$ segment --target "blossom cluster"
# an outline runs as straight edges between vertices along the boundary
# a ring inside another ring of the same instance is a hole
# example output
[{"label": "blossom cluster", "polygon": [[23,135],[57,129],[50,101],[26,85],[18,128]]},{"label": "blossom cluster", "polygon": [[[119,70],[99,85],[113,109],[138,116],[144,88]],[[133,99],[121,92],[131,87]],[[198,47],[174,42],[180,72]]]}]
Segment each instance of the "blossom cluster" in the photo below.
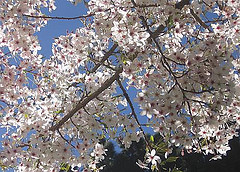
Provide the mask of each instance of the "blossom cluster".
[{"label": "blossom cluster", "polygon": [[[90,0],[87,5],[89,9],[88,13],[78,18],[89,18],[82,21],[84,26],[75,31],[56,38],[52,46],[52,54],[51,58],[45,58],[37,51],[41,49],[36,33],[52,19],[42,13],[42,9],[47,8],[51,11],[56,9],[53,0],[11,0],[0,2],[0,94],[1,126],[6,130],[2,138],[3,151],[1,153],[0,167],[5,168],[12,167],[19,171],[55,171],[59,168],[61,163],[67,163],[82,167],[86,171],[99,171],[103,168],[96,165],[103,159],[107,152],[99,142],[103,138],[116,140],[128,148],[133,141],[138,141],[142,137],[147,141],[143,125],[139,119],[140,115],[147,118],[147,125],[155,132],[159,132],[169,145],[169,149],[173,146],[178,146],[190,152],[194,151],[214,155],[213,160],[226,153],[230,148],[227,142],[237,135],[240,123],[240,108],[239,59],[232,54],[239,49],[240,27],[240,2],[232,0],[217,1],[213,0],[198,1],[172,0]],[[146,144],[151,153],[147,153],[145,162],[157,167],[160,163],[160,158],[155,150],[150,145]],[[128,87],[137,91],[134,101],[140,106],[141,113],[137,114],[129,93]],[[88,3],[77,0],[72,3]]]}]

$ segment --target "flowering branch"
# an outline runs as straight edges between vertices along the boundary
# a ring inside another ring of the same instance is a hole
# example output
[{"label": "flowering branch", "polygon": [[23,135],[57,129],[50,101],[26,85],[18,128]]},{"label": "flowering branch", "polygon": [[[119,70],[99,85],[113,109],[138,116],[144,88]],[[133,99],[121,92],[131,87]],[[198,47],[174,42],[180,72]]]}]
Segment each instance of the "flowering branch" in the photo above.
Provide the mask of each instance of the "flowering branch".
[{"label": "flowering branch", "polygon": [[126,91],[121,82],[119,79],[118,77],[116,81],[118,82],[119,86],[121,89],[123,93],[123,94],[127,101],[130,106],[132,113],[133,116],[136,121],[136,124],[137,122],[139,128],[142,132],[144,137],[144,139],[148,147],[151,149],[151,147],[150,143],[149,143],[147,138],[142,127],[141,126],[141,125],[138,119],[132,103],[129,96]]},{"label": "flowering branch", "polygon": [[111,54],[112,56],[112,54],[117,47],[119,45],[115,44],[114,44],[109,51],[105,54],[100,62],[101,63],[96,64],[92,70],[91,69],[91,73],[95,72],[109,57]]},{"label": "flowering branch", "polygon": [[[83,1],[88,9],[87,13],[78,16],[62,17],[51,16],[43,14],[42,7],[48,7],[50,11],[55,9],[54,1],[31,0],[27,1],[9,1],[0,4],[2,11],[0,34],[0,74],[0,96],[1,126],[6,128],[2,154],[5,160],[0,163],[7,167],[16,166],[18,171],[33,171],[37,168],[52,171],[56,166],[70,158],[76,163],[81,163],[81,169],[98,170],[96,164],[102,160],[105,153],[102,146],[97,145],[94,150],[94,144],[100,139],[99,134],[105,135],[108,131],[110,139],[123,138],[124,147],[129,147],[133,140],[138,140],[140,131],[149,151],[145,158],[145,163],[152,163],[152,169],[160,169],[160,159],[157,155],[157,148],[159,144],[152,139],[147,139],[145,129],[146,125],[156,132],[160,132],[164,140],[169,143],[168,149],[174,145],[190,151],[196,151],[213,154],[218,158],[219,154],[225,155],[230,148],[227,144],[228,140],[235,136],[240,123],[239,108],[239,59],[235,59],[232,53],[236,47],[240,33],[239,22],[238,18],[240,1],[231,1],[231,5],[227,2],[194,1],[190,0],[164,1],[131,0],[127,1],[101,1],[97,0]],[[52,19],[63,20],[82,20],[83,26],[72,32],[55,40],[52,47],[53,56],[46,58],[37,52],[41,49],[39,40],[35,33]],[[127,84],[140,91],[136,97],[136,101],[142,110],[141,115],[149,117],[147,124],[142,124],[129,93],[123,85],[124,79],[128,80]],[[127,118],[115,114],[126,110],[118,106],[123,100],[127,101],[131,116]],[[96,52],[106,46],[110,46],[103,54]],[[121,89],[121,95],[115,95],[116,87]],[[79,152],[80,157],[71,157],[75,151]],[[62,145],[65,149],[57,148],[57,152],[47,150],[56,150],[57,145]],[[86,107],[94,101],[98,105],[91,107]],[[139,162],[140,166],[147,169],[147,164]],[[71,0],[75,5],[83,0]],[[9,152],[15,153],[17,158],[12,157]],[[9,132],[12,127],[17,132]],[[29,136],[33,130],[37,134]],[[56,139],[51,139],[54,131]],[[126,60],[126,54],[131,56]],[[123,131],[121,126],[126,126]],[[171,153],[166,149],[166,154]],[[210,17],[206,14],[215,15]],[[26,143],[21,141],[27,139]],[[89,23],[87,19],[92,19]],[[222,138],[226,138],[223,143]],[[93,75],[97,72],[98,76]],[[72,147],[68,146],[74,143]]]},{"label": "flowering branch", "polygon": [[102,85],[98,90],[91,94],[86,98],[82,101],[78,103],[74,109],[73,109],[66,115],[56,124],[49,128],[50,131],[54,131],[58,129],[79,110],[85,106],[92,100],[95,98],[111,85],[119,76],[119,75],[122,71],[123,70],[121,66],[120,70],[119,68],[114,75],[103,83]]},{"label": "flowering branch", "polygon": [[209,28],[207,24],[206,26],[206,22],[205,24],[194,11],[193,9],[190,9],[190,12],[194,18],[199,24],[210,32],[212,32]]},{"label": "flowering branch", "polygon": [[65,141],[74,148],[77,148],[75,146],[71,144],[71,142],[66,139],[62,134],[58,128],[57,131],[62,139]]}]

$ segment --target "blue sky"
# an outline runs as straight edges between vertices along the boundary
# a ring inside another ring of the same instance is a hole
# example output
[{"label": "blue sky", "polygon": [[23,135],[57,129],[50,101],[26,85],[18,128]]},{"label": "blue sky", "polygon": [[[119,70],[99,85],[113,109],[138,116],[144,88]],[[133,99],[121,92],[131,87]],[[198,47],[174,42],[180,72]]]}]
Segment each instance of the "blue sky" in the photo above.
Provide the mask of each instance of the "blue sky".
[{"label": "blue sky", "polygon": [[[75,31],[75,29],[83,25],[79,22],[81,21],[77,19],[75,20],[50,20],[47,25],[43,28],[41,30],[37,35],[39,39],[42,49],[39,53],[40,53],[47,57],[50,57],[51,53],[51,46],[54,40],[54,38],[61,36],[59,35],[64,35],[68,32]],[[82,15],[86,14],[87,9],[84,7],[83,3],[79,3],[76,7],[68,1],[66,0],[56,0],[55,4],[58,8],[50,13],[49,13],[47,9],[43,11],[48,15],[50,16],[67,17],[73,17]]]}]

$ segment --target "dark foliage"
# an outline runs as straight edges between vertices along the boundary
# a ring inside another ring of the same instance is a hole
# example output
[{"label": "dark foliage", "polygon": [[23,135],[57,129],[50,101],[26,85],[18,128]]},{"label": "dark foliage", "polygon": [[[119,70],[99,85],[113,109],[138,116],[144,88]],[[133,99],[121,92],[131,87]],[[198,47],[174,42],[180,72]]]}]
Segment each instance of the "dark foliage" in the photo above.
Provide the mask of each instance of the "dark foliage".
[{"label": "dark foliage", "polygon": [[183,158],[186,163],[186,167],[185,167],[187,172],[240,172],[240,141],[239,137],[235,137],[234,139],[230,140],[230,142],[231,150],[227,152],[227,156],[222,156],[224,157],[220,160],[213,161],[215,160],[209,161],[209,160],[213,156],[204,156],[201,154],[188,154],[186,153]]},{"label": "dark foliage", "polygon": [[[179,157],[176,161],[167,163],[161,167],[160,172],[168,172],[173,171],[169,169],[179,168],[179,172],[181,171],[186,172],[240,172],[240,137],[234,137],[230,142],[231,150],[227,152],[227,156],[223,156],[223,159],[219,160],[215,160],[209,161],[212,157],[212,155],[204,156],[203,154],[191,153],[190,154],[185,152],[183,157],[180,155],[182,150],[175,148],[170,156]],[[136,163],[138,159],[143,160],[146,152],[145,147],[145,143],[143,139],[138,142],[133,142],[129,149],[124,149],[124,147],[121,147],[121,152],[117,153],[112,142],[105,142],[103,139],[102,141],[105,145],[106,149],[108,149],[106,158],[98,166],[106,165],[101,172],[151,172],[151,170],[142,169],[137,166]],[[156,142],[159,138],[157,134],[154,137]],[[68,172],[72,172],[69,168]],[[161,157],[163,160],[164,158],[162,155]],[[62,169],[61,172],[65,172]]]},{"label": "dark foliage", "polygon": [[[227,156],[223,156],[223,160],[215,160],[209,161],[212,157],[212,155],[204,156],[203,154],[191,153],[189,154],[185,152],[183,157],[180,154],[181,150],[175,148],[170,156],[179,156],[176,162],[168,163],[162,167],[161,172],[166,171],[175,167],[184,172],[240,172],[240,141],[239,137],[236,137],[230,141],[231,150],[227,152]],[[102,172],[147,172],[151,170],[144,170],[139,168],[136,164],[137,159],[143,160],[145,152],[145,144],[143,140],[138,143],[134,142],[132,146],[128,149],[124,149],[119,153],[115,152],[113,143],[109,142],[106,147],[109,151],[107,152],[108,154],[106,158],[102,163],[107,165]]]}]

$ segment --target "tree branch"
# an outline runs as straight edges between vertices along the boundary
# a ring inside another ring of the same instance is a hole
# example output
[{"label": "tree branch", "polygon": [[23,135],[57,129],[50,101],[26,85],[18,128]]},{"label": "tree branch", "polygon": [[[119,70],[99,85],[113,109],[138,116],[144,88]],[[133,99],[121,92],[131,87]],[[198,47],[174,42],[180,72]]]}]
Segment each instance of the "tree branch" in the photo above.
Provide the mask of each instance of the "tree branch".
[{"label": "tree branch", "polygon": [[73,17],[59,17],[55,16],[57,17],[51,16],[35,16],[33,15],[23,14],[23,16],[31,18],[38,18],[47,19],[51,19],[66,20],[71,20],[84,18],[91,17],[95,15],[94,13],[89,13],[91,14],[79,16]]},{"label": "tree branch", "polygon": [[74,148],[76,149],[76,147],[70,143],[71,142],[67,140],[62,134],[58,128],[57,131],[62,139],[65,141]]},{"label": "tree branch", "polygon": [[121,82],[118,77],[117,79],[118,85],[119,85],[123,93],[123,94],[127,101],[130,106],[132,113],[133,116],[136,121],[136,124],[137,122],[139,128],[143,133],[144,139],[148,147],[149,148],[151,149],[152,148],[149,142],[148,141],[148,140],[142,127],[141,126],[141,125],[138,119],[136,114],[132,103],[129,96],[126,91]]},{"label": "tree branch", "polygon": [[79,110],[85,106],[92,100],[95,98],[111,85],[114,81],[118,79],[119,75],[122,71],[123,70],[122,67],[121,68],[117,70],[115,74],[110,78],[105,81],[100,88],[93,93],[91,94],[86,98],[82,101],[77,104],[75,108],[74,108],[66,115],[56,124],[49,128],[50,131],[54,131],[58,129],[67,121]]},{"label": "tree branch", "polygon": [[190,9],[190,12],[194,18],[202,27],[206,29],[210,32],[212,32],[209,28],[208,24],[207,26],[206,23],[202,21],[200,17],[195,13],[193,9]]},{"label": "tree branch", "polygon": [[177,9],[181,9],[180,10],[186,5],[190,5],[191,4],[190,0],[183,0],[175,4],[175,8]]},{"label": "tree branch", "polygon": [[117,47],[118,45],[115,43],[107,53],[105,54],[100,62],[101,63],[96,64],[92,70],[90,72],[92,73],[96,71],[109,57],[111,54],[112,56],[112,54]]}]

